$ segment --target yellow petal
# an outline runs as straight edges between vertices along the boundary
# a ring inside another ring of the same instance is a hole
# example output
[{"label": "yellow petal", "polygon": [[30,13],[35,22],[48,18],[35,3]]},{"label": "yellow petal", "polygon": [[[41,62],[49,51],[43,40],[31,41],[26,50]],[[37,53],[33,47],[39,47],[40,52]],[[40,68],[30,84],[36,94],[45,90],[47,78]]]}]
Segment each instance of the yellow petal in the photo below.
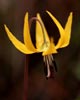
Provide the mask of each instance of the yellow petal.
[{"label": "yellow petal", "polygon": [[28,50],[32,50],[30,51],[36,52],[36,50],[31,40],[30,33],[29,25],[28,20],[28,13],[26,13],[24,20],[24,28],[23,33],[24,37],[23,35],[24,38],[24,42],[27,47],[28,48],[30,49]]},{"label": "yellow petal", "polygon": [[48,11],[46,11],[52,19],[58,28],[61,36],[63,35],[64,30],[59,21]]},{"label": "yellow petal", "polygon": [[40,24],[37,20],[36,23],[36,46],[39,52],[45,51],[47,48],[48,50],[48,48],[50,44],[49,36],[48,35],[45,27],[41,18],[39,14],[37,14],[37,17],[40,22]]},{"label": "yellow petal", "polygon": [[53,41],[53,38],[51,38],[51,42],[49,47],[48,50],[44,51],[42,54],[43,56],[52,54],[57,53],[57,51],[55,47],[55,45]]},{"label": "yellow petal", "polygon": [[64,47],[69,45],[71,35],[71,31],[72,21],[72,16],[73,18],[72,12],[71,12],[68,18],[67,22],[65,26],[65,36],[64,34],[65,38],[64,37],[65,40]]},{"label": "yellow petal", "polygon": [[68,46],[70,39],[71,32],[72,18],[72,13],[70,13],[70,15],[68,19],[67,23],[65,27],[65,29],[63,29],[63,28],[58,20],[48,11],[47,12],[54,22],[58,28],[60,33],[60,40],[59,38],[58,42],[56,46],[56,49],[62,48]]},{"label": "yellow petal", "polygon": [[26,46],[17,39],[16,38],[9,30],[6,25],[4,25],[5,29],[5,31],[6,31],[8,36],[10,40],[16,48],[20,51],[25,54],[30,54],[35,52],[30,51]]}]

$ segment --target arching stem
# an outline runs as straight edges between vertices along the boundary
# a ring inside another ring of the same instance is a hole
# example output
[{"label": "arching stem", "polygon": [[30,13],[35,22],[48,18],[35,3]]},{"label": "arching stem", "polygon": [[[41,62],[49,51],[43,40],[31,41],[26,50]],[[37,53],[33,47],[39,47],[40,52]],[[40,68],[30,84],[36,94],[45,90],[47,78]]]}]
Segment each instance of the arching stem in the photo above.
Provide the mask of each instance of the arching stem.
[{"label": "arching stem", "polygon": [[42,22],[36,17],[32,17],[29,21],[29,26],[31,29],[31,25],[34,20],[38,21],[41,26],[43,34],[44,43],[47,43],[46,38],[44,32],[44,30]]}]

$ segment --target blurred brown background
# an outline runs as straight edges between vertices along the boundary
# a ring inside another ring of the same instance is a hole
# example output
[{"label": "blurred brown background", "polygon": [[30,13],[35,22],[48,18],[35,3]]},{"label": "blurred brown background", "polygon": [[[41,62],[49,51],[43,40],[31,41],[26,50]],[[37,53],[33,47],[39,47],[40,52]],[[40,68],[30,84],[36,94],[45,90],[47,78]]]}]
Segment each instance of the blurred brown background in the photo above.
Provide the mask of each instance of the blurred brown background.
[{"label": "blurred brown background", "polygon": [[[70,12],[72,11],[73,13],[73,20],[71,38],[70,45],[67,47],[63,49],[58,50],[59,52],[58,54],[54,55],[54,57],[58,67],[58,71],[56,74],[54,79],[52,79],[46,80],[45,77],[43,69],[43,63],[41,54],[37,54],[29,55],[30,60],[29,63],[28,70],[29,68],[28,75],[29,75],[28,80],[29,78],[28,85],[28,100],[80,100],[80,1],[78,0],[0,0],[0,100],[22,100],[23,92],[23,78],[25,62],[25,55],[19,52],[12,44],[8,38],[4,29],[4,24],[6,24],[12,32],[19,40],[23,41],[23,24],[24,16],[27,11],[29,12],[29,17],[36,16],[37,11],[38,12],[40,13],[45,25],[49,35],[54,37],[55,41],[55,45],[57,42],[59,37],[59,33],[57,28],[45,11],[48,10],[60,21],[63,27],[64,27]],[[35,24],[33,24],[31,28],[31,34],[33,41],[34,42],[35,42],[34,37],[35,31]]]}]

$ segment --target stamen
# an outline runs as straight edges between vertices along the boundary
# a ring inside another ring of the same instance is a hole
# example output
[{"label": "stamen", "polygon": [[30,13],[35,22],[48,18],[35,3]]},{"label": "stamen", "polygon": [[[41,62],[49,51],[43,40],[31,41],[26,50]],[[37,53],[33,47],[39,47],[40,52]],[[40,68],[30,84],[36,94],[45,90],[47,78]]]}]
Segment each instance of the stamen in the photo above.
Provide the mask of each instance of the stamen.
[{"label": "stamen", "polygon": [[46,59],[44,55],[43,60],[45,63],[46,61]]},{"label": "stamen", "polygon": [[54,64],[55,71],[57,72],[57,66],[56,62],[51,54],[52,62],[52,64]]},{"label": "stamen", "polygon": [[[47,76],[46,77],[49,78],[51,73],[50,73],[49,59],[47,58]],[[47,57],[47,56],[46,56]]]},{"label": "stamen", "polygon": [[53,62],[55,69],[56,73],[57,71],[57,66],[55,60]]},{"label": "stamen", "polygon": [[44,62],[45,64],[44,69],[45,75],[46,73],[46,78],[53,77],[54,77],[54,67],[56,72],[57,72],[57,66],[55,61],[52,55],[47,55],[43,57]]},{"label": "stamen", "polygon": [[48,55],[49,63],[51,66],[52,64],[52,62],[51,55]]},{"label": "stamen", "polygon": [[54,60],[53,55],[52,57],[52,53],[50,56],[52,60]]}]

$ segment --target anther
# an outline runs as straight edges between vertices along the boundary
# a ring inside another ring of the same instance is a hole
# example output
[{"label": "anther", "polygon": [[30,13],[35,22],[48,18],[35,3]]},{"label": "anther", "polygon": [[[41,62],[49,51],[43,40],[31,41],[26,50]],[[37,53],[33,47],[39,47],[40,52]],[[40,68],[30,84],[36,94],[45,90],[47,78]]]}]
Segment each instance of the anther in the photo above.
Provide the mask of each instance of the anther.
[{"label": "anther", "polygon": [[46,77],[46,79],[50,78],[54,78],[55,70],[57,73],[57,66],[55,61],[52,55],[47,55],[43,57],[44,62],[45,66],[44,65],[44,70]]}]

